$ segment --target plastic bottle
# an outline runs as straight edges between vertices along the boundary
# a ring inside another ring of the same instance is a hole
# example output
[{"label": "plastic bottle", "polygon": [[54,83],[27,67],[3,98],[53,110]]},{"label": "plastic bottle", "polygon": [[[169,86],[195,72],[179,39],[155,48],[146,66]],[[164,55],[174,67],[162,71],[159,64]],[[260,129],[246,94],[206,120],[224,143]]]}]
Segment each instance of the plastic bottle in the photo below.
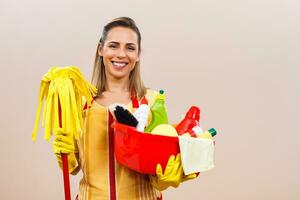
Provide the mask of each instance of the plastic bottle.
[{"label": "plastic bottle", "polygon": [[197,125],[193,127],[190,131],[183,134],[180,136],[184,136],[195,137],[196,134],[198,137],[198,135],[203,133],[203,132],[202,128],[198,125]]},{"label": "plastic bottle", "polygon": [[185,116],[183,120],[176,126],[176,128],[178,135],[182,135],[188,132],[192,137],[198,137],[193,129],[193,128],[199,126],[200,114],[200,108],[196,106],[192,106],[188,111]]},{"label": "plastic bottle", "polygon": [[211,138],[214,137],[217,133],[215,129],[213,128],[209,129],[209,130],[197,135],[197,139],[198,138],[213,139]]},{"label": "plastic bottle", "polygon": [[139,107],[135,112],[134,115],[137,120],[138,120],[138,124],[136,128],[138,131],[143,132],[146,124],[147,122],[148,112],[149,114],[150,109],[148,105],[148,101],[145,96],[144,96],[141,101],[141,103]]},{"label": "plastic bottle", "polygon": [[161,124],[168,124],[168,118],[166,109],[165,104],[165,98],[164,91],[162,90],[160,90],[158,95],[157,96],[155,101],[151,108],[152,115],[152,119],[149,125],[145,128],[145,132],[149,132],[149,133],[157,126]]},{"label": "plastic bottle", "polygon": [[199,126],[199,124],[195,126],[192,128],[192,131],[197,135],[203,133],[203,129]]}]

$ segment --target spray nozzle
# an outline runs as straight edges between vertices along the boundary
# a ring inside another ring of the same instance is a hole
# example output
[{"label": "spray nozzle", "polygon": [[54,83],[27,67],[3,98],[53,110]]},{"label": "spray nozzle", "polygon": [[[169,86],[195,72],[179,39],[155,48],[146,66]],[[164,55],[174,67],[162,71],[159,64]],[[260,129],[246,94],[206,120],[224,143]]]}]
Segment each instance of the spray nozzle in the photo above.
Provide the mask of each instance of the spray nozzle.
[{"label": "spray nozzle", "polygon": [[198,122],[199,122],[200,118],[200,111],[199,107],[195,106],[192,106],[188,111],[186,115],[186,117],[194,119]]}]

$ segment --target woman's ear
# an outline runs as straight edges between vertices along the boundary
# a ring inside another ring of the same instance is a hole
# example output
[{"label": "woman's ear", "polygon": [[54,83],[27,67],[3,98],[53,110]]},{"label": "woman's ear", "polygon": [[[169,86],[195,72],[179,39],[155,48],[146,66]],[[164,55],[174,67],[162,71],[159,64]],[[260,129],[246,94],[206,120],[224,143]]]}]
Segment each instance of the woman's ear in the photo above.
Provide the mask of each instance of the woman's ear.
[{"label": "woman's ear", "polygon": [[141,51],[140,53],[139,51],[138,56],[136,62],[139,62],[140,60]]},{"label": "woman's ear", "polygon": [[101,56],[103,55],[103,48],[101,43],[99,43],[98,50],[98,55]]}]

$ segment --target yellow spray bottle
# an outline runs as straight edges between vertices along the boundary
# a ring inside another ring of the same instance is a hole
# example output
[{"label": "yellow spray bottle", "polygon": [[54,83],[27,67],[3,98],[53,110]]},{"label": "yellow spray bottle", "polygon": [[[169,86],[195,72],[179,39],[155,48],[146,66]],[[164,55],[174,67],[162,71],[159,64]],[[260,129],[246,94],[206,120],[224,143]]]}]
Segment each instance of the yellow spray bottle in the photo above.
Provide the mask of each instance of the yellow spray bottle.
[{"label": "yellow spray bottle", "polygon": [[155,101],[151,108],[152,115],[152,119],[149,125],[145,128],[145,132],[149,132],[149,133],[157,126],[161,124],[168,124],[168,118],[166,109],[165,104],[165,98],[164,91],[162,90],[160,90],[158,95],[157,96]]}]

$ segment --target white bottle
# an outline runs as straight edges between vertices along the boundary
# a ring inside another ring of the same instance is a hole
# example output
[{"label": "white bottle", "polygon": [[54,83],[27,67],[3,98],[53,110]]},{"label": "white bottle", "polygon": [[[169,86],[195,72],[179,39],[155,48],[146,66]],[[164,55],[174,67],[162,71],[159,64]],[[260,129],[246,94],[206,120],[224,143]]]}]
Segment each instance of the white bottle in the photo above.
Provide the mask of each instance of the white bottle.
[{"label": "white bottle", "polygon": [[138,121],[138,124],[136,128],[138,131],[143,132],[147,122],[148,114],[150,110],[147,99],[144,96],[141,101],[141,104],[140,104],[138,109],[135,111],[134,116]]},{"label": "white bottle", "polygon": [[196,135],[203,133],[203,129],[198,125],[197,125],[193,127],[192,130],[193,131],[194,131]]}]

